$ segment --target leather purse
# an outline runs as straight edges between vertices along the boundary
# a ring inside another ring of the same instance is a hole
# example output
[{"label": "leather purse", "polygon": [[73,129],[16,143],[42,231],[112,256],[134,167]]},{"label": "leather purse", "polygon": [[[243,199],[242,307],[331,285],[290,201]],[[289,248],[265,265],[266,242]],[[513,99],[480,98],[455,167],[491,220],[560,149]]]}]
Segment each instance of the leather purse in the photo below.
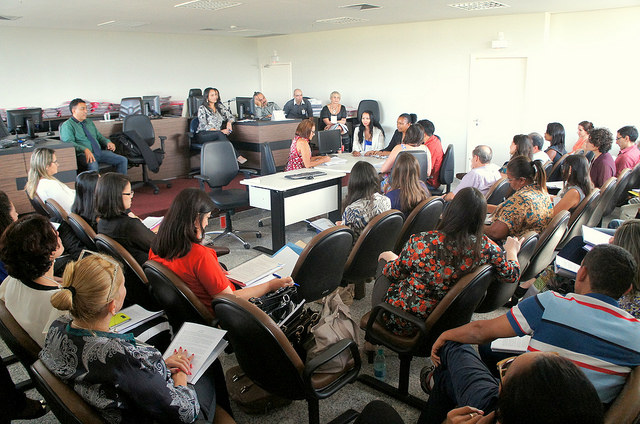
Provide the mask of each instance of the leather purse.
[{"label": "leather purse", "polygon": [[295,305],[292,299],[296,297],[297,291],[296,286],[291,286],[287,287],[283,287],[274,292],[268,293],[260,297],[253,297],[248,300],[257,306],[269,316],[277,323],[281,322],[286,317],[294,310]]}]

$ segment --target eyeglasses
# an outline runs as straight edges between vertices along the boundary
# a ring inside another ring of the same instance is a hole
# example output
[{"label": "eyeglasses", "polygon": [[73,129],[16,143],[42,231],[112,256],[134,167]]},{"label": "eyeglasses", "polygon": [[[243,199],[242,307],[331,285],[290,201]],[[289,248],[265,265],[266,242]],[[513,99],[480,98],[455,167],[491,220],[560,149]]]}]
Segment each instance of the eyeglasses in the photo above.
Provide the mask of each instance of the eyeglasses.
[{"label": "eyeglasses", "polygon": [[127,193],[122,192],[124,193],[121,194],[125,196],[129,196],[133,197],[134,193],[134,192],[132,189],[131,192]]},{"label": "eyeglasses", "polygon": [[623,137],[618,137],[617,136],[616,141],[623,139]]},{"label": "eyeglasses", "polygon": [[54,161],[52,161],[51,164],[58,164],[58,161],[56,160]]},{"label": "eyeglasses", "polygon": [[95,255],[106,261],[111,264],[114,268],[110,285],[109,291],[106,299],[107,303],[111,300],[111,296],[114,288],[117,274],[118,274],[119,266],[118,262],[106,255],[95,252],[85,249],[84,248],[78,258],[78,261],[82,260],[86,256],[91,255]]},{"label": "eyeglasses", "polygon": [[496,365],[499,375],[500,380],[502,381],[508,369],[512,364],[518,356],[514,356],[502,360],[497,363]]}]

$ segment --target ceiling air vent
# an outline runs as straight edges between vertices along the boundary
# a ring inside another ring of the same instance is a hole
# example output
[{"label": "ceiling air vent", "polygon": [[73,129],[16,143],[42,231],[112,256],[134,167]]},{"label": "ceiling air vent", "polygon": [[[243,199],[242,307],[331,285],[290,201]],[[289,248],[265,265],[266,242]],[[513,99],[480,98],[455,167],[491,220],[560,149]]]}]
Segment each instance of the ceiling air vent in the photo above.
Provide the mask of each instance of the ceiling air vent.
[{"label": "ceiling air vent", "polygon": [[472,11],[492,9],[510,7],[509,5],[502,3],[494,1],[477,1],[473,2],[467,2],[463,3],[449,4],[448,6],[468,11]]},{"label": "ceiling air vent", "polygon": [[341,25],[363,22],[365,22],[369,20],[367,19],[348,17],[338,17],[336,18],[332,18],[316,20],[315,22],[318,23],[324,23],[337,24]]},{"label": "ceiling air vent", "polygon": [[99,26],[105,26],[121,28],[133,28],[140,27],[145,25],[149,25],[149,23],[147,22],[135,21],[122,21],[110,20],[112,21],[107,21],[96,25]]},{"label": "ceiling air vent", "polygon": [[377,9],[382,7],[380,6],[370,4],[362,3],[360,4],[353,4],[349,5],[339,6],[341,8],[353,9],[358,10],[364,10]]},{"label": "ceiling air vent", "polygon": [[211,32],[220,31],[220,29],[214,28],[204,28],[200,29],[200,31],[204,31]]},{"label": "ceiling air vent", "polygon": [[193,0],[178,4],[173,7],[180,7],[197,9],[204,10],[219,10],[233,7],[238,6],[242,4],[241,2],[227,1],[205,0]]},{"label": "ceiling air vent", "polygon": [[9,21],[16,20],[21,18],[21,16],[14,16],[0,15],[0,21]]}]

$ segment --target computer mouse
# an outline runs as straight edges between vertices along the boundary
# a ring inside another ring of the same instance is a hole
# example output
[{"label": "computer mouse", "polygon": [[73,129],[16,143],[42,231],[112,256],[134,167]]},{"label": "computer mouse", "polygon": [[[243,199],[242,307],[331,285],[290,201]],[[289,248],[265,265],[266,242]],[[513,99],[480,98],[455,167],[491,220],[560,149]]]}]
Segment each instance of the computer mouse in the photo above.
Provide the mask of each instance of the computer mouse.
[{"label": "computer mouse", "polygon": [[307,176],[306,179],[308,180],[312,180],[315,178],[312,176]]}]

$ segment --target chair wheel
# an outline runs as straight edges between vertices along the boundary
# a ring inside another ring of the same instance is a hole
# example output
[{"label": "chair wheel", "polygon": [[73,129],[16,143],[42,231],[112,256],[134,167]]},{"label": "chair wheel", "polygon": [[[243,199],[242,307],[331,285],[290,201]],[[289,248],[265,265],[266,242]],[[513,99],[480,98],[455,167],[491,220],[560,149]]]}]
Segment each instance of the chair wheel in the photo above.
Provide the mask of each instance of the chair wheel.
[{"label": "chair wheel", "polygon": [[260,221],[258,221],[258,225],[259,227],[263,227],[265,225]]},{"label": "chair wheel", "polygon": [[250,244],[248,243],[246,243],[242,246],[246,249],[250,249]]},{"label": "chair wheel", "polygon": [[154,193],[153,191],[154,195],[160,194],[159,193],[159,189],[154,189]]},{"label": "chair wheel", "polygon": [[261,238],[262,236],[263,235],[259,232],[257,232],[256,235],[257,238]]}]

